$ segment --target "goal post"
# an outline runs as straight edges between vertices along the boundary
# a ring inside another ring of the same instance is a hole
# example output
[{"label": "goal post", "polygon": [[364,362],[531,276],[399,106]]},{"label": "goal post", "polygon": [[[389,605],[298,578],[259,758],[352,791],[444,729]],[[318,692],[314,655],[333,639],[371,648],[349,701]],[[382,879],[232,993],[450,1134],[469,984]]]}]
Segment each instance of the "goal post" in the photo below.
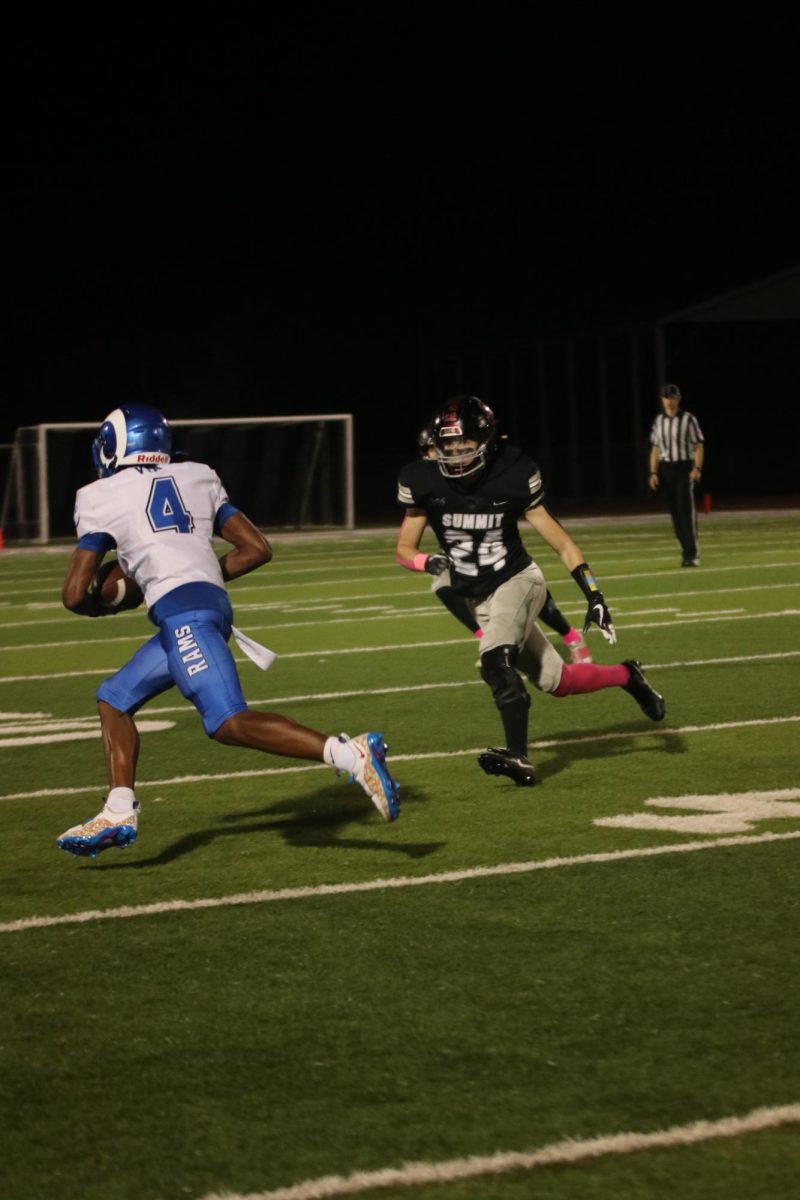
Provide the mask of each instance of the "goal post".
[{"label": "goal post", "polygon": [[[220,476],[231,500],[258,526],[267,529],[353,529],[355,525],[353,419],[351,412],[242,418],[182,418],[170,420],[174,453],[210,464]],[[93,479],[90,440],[100,422],[71,422],[22,426],[16,431],[5,482],[0,497],[0,526],[10,538],[44,543],[74,534],[72,508],[76,490]]]}]

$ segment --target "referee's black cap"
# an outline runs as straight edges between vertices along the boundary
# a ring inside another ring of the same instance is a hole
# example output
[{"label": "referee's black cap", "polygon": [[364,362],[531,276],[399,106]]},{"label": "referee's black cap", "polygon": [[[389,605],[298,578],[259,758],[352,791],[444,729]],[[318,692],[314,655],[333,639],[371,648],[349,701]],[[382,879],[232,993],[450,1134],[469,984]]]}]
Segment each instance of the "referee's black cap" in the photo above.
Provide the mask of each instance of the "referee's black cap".
[{"label": "referee's black cap", "polygon": [[673,398],[679,400],[681,399],[681,393],[680,389],[677,385],[665,383],[661,387],[659,394],[660,397]]}]

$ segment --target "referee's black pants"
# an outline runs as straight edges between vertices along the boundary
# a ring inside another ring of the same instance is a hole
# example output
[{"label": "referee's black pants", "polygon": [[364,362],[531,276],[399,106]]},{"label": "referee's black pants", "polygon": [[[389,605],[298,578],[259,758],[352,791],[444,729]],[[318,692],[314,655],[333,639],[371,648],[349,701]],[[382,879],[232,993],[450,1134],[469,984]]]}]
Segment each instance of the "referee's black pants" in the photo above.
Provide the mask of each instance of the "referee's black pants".
[{"label": "referee's black pants", "polygon": [[659,467],[660,490],[666,495],[676,536],[681,546],[683,561],[690,561],[699,557],[699,550],[697,538],[697,519],[694,498],[694,483],[688,478],[694,464],[690,461],[666,462],[661,461]]}]

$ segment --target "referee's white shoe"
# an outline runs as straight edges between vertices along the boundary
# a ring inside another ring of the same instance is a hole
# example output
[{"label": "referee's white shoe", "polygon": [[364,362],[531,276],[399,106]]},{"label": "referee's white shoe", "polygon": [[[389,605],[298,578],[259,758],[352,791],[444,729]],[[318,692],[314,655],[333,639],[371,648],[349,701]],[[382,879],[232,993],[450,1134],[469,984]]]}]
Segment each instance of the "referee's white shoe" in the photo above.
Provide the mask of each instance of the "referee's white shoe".
[{"label": "referee's white shoe", "polygon": [[640,663],[635,660],[624,660],[623,665],[629,668],[630,676],[628,683],[623,685],[623,689],[633,696],[646,716],[655,721],[661,721],[665,714],[665,703],[663,698],[648,682]]}]

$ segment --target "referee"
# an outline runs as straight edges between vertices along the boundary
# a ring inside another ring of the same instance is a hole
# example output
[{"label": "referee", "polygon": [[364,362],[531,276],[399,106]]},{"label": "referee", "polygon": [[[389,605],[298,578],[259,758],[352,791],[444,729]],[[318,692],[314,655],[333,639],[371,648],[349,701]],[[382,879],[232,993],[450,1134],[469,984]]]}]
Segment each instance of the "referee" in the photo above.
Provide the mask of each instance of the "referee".
[{"label": "referee", "polygon": [[682,567],[696,567],[700,564],[697,536],[697,523],[694,499],[694,485],[701,477],[704,458],[704,438],[697,419],[691,412],[681,410],[681,391],[675,384],[664,384],[659,391],[663,412],[656,416],[651,430],[650,469],[649,487],[654,491],[663,490],[667,497],[675,533],[682,550]]}]

